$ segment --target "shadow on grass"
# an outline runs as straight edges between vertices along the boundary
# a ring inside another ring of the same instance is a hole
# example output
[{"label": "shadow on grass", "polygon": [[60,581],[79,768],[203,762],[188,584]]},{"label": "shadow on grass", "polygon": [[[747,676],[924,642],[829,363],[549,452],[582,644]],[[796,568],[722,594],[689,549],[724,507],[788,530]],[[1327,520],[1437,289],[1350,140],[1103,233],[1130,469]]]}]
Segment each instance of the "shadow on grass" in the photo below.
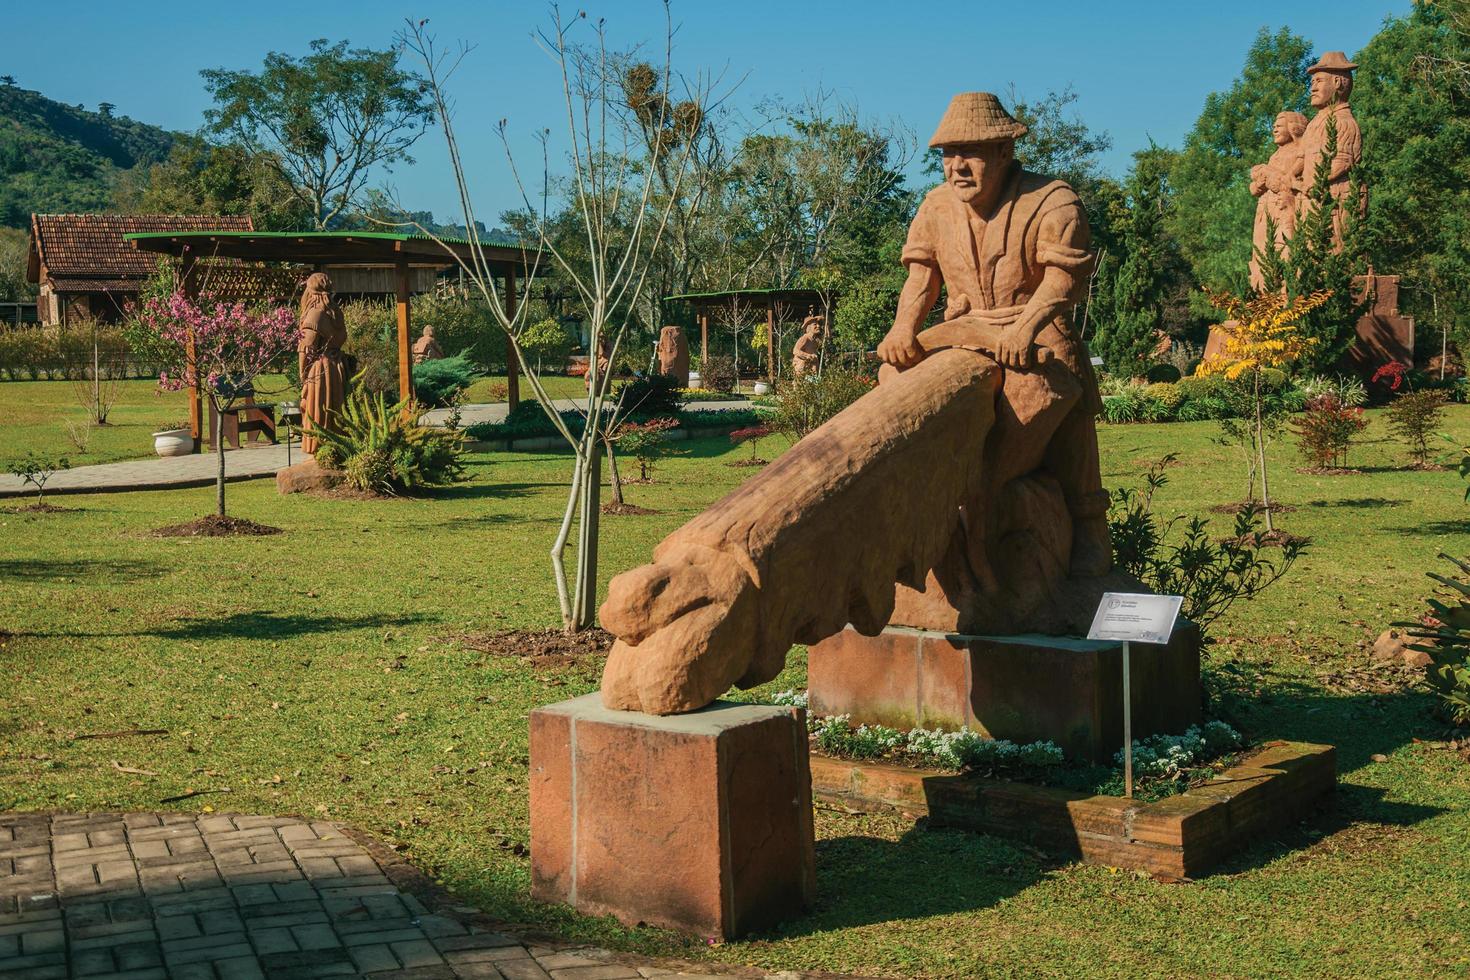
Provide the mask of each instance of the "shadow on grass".
[{"label": "shadow on grass", "polygon": [[1393,499],[1377,497],[1367,497],[1365,498],[1309,501],[1305,506],[1316,508],[1356,508],[1369,509],[1400,506],[1410,502],[1405,499]]},{"label": "shadow on grass", "polygon": [[13,580],[31,582],[55,582],[78,580],[83,583],[120,584],[161,574],[166,568],[156,562],[128,559],[91,560],[86,559],[64,560],[29,559],[0,560],[0,580]]},{"label": "shadow on grass", "polygon": [[1461,520],[1427,521],[1422,523],[1389,528],[1384,529],[1402,536],[1470,534],[1470,518]]},{"label": "shadow on grass", "polygon": [[550,488],[559,489],[562,485],[553,483],[506,483],[498,484],[488,483],[453,484],[428,490],[421,494],[422,498],[447,501],[458,500],[512,499],[533,496],[538,491]]},{"label": "shadow on grass", "polygon": [[813,913],[782,925],[770,938],[808,935],[876,923],[966,912],[992,907],[1041,880],[1053,865],[1016,845],[994,837],[946,829],[928,829],[922,823],[895,841],[867,836],[850,836],[817,841],[818,899]]},{"label": "shadow on grass", "polygon": [[245,611],[219,617],[184,618],[167,627],[117,632],[39,631],[16,635],[82,637],[149,637],[200,642],[228,639],[253,639],[271,641],[295,638],[304,635],[406,626],[424,622],[439,622],[438,617],[423,614],[343,616],[285,613],[266,611]]}]

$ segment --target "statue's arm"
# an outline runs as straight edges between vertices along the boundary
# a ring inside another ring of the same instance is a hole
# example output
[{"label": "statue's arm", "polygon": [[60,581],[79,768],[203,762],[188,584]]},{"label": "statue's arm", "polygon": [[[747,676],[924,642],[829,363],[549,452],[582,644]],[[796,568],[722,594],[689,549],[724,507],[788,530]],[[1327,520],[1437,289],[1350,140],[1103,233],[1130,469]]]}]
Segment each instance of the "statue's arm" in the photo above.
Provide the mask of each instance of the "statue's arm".
[{"label": "statue's arm", "polygon": [[937,267],[926,262],[913,261],[908,264],[908,276],[899,296],[894,324],[877,348],[881,360],[900,368],[910,367],[923,359],[924,353],[916,339],[920,327],[938,299],[943,282]]},{"label": "statue's arm", "polygon": [[1344,125],[1340,125],[1337,137],[1337,152],[1331,163],[1331,179],[1335,181],[1344,178],[1360,160],[1362,155],[1362,141],[1361,132],[1356,122],[1349,117]]},{"label": "statue's arm", "polygon": [[1042,282],[1012,326],[1003,334],[996,355],[1003,366],[1025,370],[1034,364],[1034,341],[1043,328],[1071,305],[1091,264],[1090,237],[1082,207],[1077,203],[1056,208],[1043,216],[1037,242],[1037,261],[1045,266]]}]

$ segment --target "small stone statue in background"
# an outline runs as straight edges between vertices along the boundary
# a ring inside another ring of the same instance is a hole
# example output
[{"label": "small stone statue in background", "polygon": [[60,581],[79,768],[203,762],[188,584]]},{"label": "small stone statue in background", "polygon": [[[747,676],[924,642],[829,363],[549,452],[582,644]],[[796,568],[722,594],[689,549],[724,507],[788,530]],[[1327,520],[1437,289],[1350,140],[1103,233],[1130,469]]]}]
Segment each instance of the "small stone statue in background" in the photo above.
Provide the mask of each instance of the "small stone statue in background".
[{"label": "small stone statue in background", "polygon": [[346,363],[341,348],[348,336],[340,307],[332,299],[330,278],[318,271],[307,278],[300,306],[301,339],[298,346],[298,363],[302,387],[300,403],[302,418],[302,451],[313,455],[321,442],[316,432],[332,430],[335,415],[340,411],[345,399],[347,383]]},{"label": "small stone statue in background", "polygon": [[[1298,192],[1303,170],[1303,144],[1301,138],[1307,126],[1307,119],[1303,114],[1285,110],[1276,117],[1273,127],[1273,140],[1278,147],[1266,163],[1254,166],[1251,171],[1250,190],[1258,199],[1254,227],[1252,256],[1249,265],[1251,286],[1258,290],[1263,288],[1264,282],[1258,256],[1273,248],[1284,257],[1287,241],[1295,230],[1298,207]],[[1268,218],[1275,228],[1274,242],[1268,238]]]},{"label": "small stone statue in background", "polygon": [[420,364],[430,360],[441,359],[445,356],[442,349],[435,339],[435,332],[432,324],[425,324],[421,336],[415,343],[412,350],[412,360],[414,364]]},{"label": "small stone statue in background", "polygon": [[803,331],[793,350],[793,375],[797,378],[816,371],[819,366],[824,325],[824,318],[810,311],[802,323]]},{"label": "small stone statue in background", "polygon": [[681,327],[674,325],[662,327],[656,350],[659,363],[659,373],[676,378],[679,388],[689,388],[690,356],[687,340]]}]

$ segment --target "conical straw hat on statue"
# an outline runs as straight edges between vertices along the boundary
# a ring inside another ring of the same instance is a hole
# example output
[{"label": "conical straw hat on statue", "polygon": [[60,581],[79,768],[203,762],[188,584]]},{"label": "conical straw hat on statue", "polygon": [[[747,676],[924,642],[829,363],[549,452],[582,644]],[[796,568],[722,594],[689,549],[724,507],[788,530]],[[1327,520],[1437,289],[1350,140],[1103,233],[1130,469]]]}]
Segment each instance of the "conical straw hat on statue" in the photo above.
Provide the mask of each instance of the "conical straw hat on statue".
[{"label": "conical straw hat on statue", "polygon": [[929,147],[1019,139],[1029,130],[1008,113],[994,94],[983,92],[969,92],[954,96],[929,143]]}]

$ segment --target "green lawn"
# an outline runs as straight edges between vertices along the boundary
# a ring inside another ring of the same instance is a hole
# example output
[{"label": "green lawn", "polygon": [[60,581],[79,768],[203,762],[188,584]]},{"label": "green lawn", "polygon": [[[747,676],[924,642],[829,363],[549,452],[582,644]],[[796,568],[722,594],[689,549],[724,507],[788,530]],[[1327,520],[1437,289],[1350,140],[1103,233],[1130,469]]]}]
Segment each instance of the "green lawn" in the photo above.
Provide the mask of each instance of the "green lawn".
[{"label": "green lawn", "polygon": [[[1467,976],[1470,965],[1470,767],[1429,743],[1441,734],[1426,694],[1409,688],[1377,693],[1364,644],[1389,622],[1418,612],[1438,550],[1470,555],[1470,516],[1455,473],[1404,471],[1398,446],[1378,440],[1353,453],[1359,476],[1299,475],[1290,445],[1275,447],[1273,480],[1281,501],[1296,506],[1280,523],[1315,543],[1288,580],[1222,621],[1205,667],[1219,713],[1254,736],[1336,742],[1343,785],[1318,822],[1264,839],[1211,877],[1185,886],[1064,862],[983,835],[917,829],[898,819],[817,810],[820,904],[811,914],[766,937],[710,948],[653,930],[630,930],[528,900],[526,716],[533,707],[593,690],[597,668],[554,669],[472,653],[452,639],[456,631],[548,626],[557,620],[545,555],[560,511],[567,456],[490,453],[474,457],[470,482],[427,499],[360,502],[277,495],[270,480],[232,485],[230,512],[285,528],[278,537],[214,540],[150,538],[146,530],[208,512],[212,489],[62,498],[75,513],[0,515],[0,629],[9,630],[0,714],[0,809],[145,809],[186,790],[230,789],[171,807],[328,815],[375,831],[468,900],[506,919],[618,947],[740,964],[912,976]],[[1183,458],[1157,500],[1164,512],[1198,513],[1241,496],[1239,463],[1230,450],[1212,444],[1212,424],[1104,427],[1104,476],[1110,487],[1140,481],[1148,461],[1171,449]],[[660,513],[605,520],[602,579],[645,559],[656,541],[751,473],[722,465],[747,451],[707,439],[659,467],[657,484],[629,487],[629,500]],[[81,740],[76,735],[134,728],[168,728],[168,736]],[[1454,406],[1446,430],[1470,442],[1470,409]],[[805,685],[801,651],[771,689]],[[26,442],[0,414],[0,457]],[[118,772],[113,763],[158,772],[156,778]],[[1369,437],[1386,437],[1377,411]]]}]

